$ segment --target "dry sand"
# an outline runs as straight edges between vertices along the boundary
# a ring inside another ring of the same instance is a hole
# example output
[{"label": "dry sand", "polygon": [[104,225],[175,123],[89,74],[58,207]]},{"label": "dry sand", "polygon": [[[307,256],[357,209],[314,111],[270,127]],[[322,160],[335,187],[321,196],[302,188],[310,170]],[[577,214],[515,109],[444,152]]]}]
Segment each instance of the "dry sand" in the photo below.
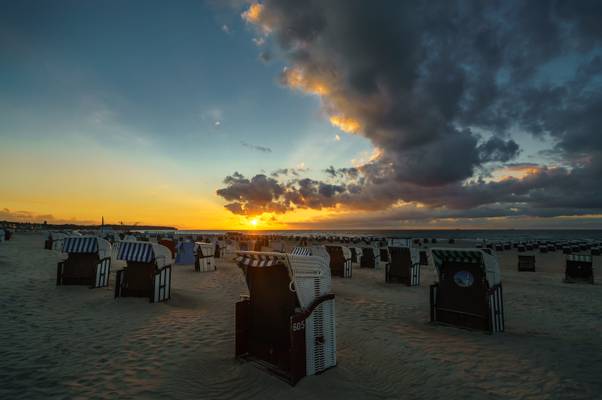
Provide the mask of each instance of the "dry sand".
[{"label": "dry sand", "polygon": [[[219,259],[217,272],[194,273],[191,266],[175,266],[171,301],[154,305],[141,298],[113,298],[113,274],[121,265],[115,262],[110,288],[93,290],[83,287],[55,287],[56,264],[63,256],[43,249],[43,235],[16,234],[13,241],[0,243],[0,399],[68,398],[259,399],[583,399],[602,398],[602,285],[563,284],[563,254],[537,254],[537,273],[517,273],[515,251],[500,253],[505,300],[506,333],[493,336],[473,331],[428,324],[428,285],[434,280],[431,271],[424,267],[419,289],[384,283],[384,271],[354,268],[352,280],[333,278],[337,315],[338,366],[319,376],[305,378],[294,388],[249,363],[234,360],[234,304],[246,289],[241,274],[232,262]],[[596,257],[595,277],[602,281],[601,259]]]}]

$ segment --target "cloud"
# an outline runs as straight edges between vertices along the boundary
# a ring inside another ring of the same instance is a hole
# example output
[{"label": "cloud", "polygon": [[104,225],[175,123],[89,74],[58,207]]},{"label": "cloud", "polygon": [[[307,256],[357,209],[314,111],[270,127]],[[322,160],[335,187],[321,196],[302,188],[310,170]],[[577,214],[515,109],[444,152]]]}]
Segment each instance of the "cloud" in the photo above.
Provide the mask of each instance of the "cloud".
[{"label": "cloud", "polygon": [[262,152],[266,153],[270,153],[272,152],[272,148],[256,145],[250,144],[246,142],[242,141],[241,140],[241,145],[248,148],[256,150]]},{"label": "cloud", "polygon": [[[254,2],[242,15],[248,23],[257,26],[262,35],[274,42],[287,66],[281,73],[280,82],[286,87],[319,97],[330,123],[345,132],[365,136],[379,152],[378,157],[357,165],[355,177],[333,168],[327,171],[327,179],[336,179],[342,188],[315,202],[293,195],[302,189],[300,181],[279,183],[293,192],[283,204],[281,198],[272,201],[286,205],[285,212],[295,207],[336,207],[354,209],[388,209],[400,202],[419,204],[434,214],[439,209],[464,210],[457,215],[469,215],[471,209],[514,208],[518,214],[569,215],[600,210],[601,190],[596,183],[602,175],[602,93],[601,24],[593,22],[602,17],[602,4],[596,1],[480,2],[463,1],[415,2],[384,1],[377,4],[345,0],[319,1],[266,0],[260,4]],[[560,166],[542,166],[519,177],[485,182],[480,175],[503,167],[521,154],[520,141],[511,135],[527,135],[540,138],[552,146]],[[332,183],[312,181],[311,188]]]}]

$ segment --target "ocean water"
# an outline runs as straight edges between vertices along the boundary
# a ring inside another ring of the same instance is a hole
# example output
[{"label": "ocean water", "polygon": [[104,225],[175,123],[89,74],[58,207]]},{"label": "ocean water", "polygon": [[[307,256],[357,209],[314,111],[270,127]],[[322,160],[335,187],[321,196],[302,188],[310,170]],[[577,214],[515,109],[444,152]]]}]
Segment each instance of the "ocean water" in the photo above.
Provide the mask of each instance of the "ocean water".
[{"label": "ocean water", "polygon": [[213,234],[223,234],[227,232],[242,232],[248,234],[271,234],[301,236],[310,236],[314,235],[325,236],[366,236],[396,238],[408,238],[467,239],[494,241],[559,240],[591,240],[602,241],[602,230],[280,230],[274,231],[268,230],[240,231],[232,230],[228,231],[220,230],[181,230],[177,233],[194,235]]}]

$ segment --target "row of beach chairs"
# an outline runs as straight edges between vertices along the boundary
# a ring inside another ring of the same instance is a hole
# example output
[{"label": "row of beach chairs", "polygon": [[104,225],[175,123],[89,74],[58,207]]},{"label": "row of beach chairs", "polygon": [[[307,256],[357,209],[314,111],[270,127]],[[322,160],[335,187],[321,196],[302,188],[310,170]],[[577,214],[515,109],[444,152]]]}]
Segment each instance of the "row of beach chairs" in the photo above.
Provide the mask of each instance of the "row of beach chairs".
[{"label": "row of beach chairs", "polygon": [[[199,243],[181,244],[174,261],[174,254],[170,248],[158,243],[142,241],[124,241],[115,243],[116,260],[126,261],[126,267],[116,272],[115,287],[115,297],[146,297],[151,302],[160,302],[168,300],[171,295],[171,276],[173,264],[193,264],[195,271],[202,272],[215,271],[216,267],[214,256],[214,245],[209,243]],[[57,264],[56,285],[85,285],[91,288],[101,288],[109,285],[113,247],[109,241],[96,237],[77,236],[61,238],[61,251],[67,254],[67,259]],[[51,249],[56,246],[52,244]]]},{"label": "row of beach chairs", "polygon": [[[411,286],[420,285],[421,250],[401,246],[356,248],[333,244],[294,248],[290,253],[280,252],[237,251],[235,260],[242,271],[248,288],[248,295],[242,295],[235,308],[235,357],[254,361],[293,385],[306,376],[318,374],[336,365],[336,335],[335,296],[332,292],[331,276],[352,277],[353,249],[361,251],[361,256],[356,251],[355,260],[361,265],[362,257],[369,257],[385,263],[385,280],[390,283],[399,282]],[[428,254],[436,273],[436,281],[429,286],[430,321],[496,333],[504,331],[505,326],[501,275],[497,258],[485,249],[431,248]],[[195,269],[212,268],[216,266],[196,266],[215,253],[213,244],[181,242],[176,249],[176,261],[169,248],[157,243],[138,241],[116,243],[116,260],[125,260],[128,266],[116,273],[115,296],[135,296],[148,297],[152,303],[168,300],[171,295],[171,271],[173,262],[186,263],[195,262]],[[93,287],[106,287],[109,282],[111,247],[110,242],[94,237],[71,237],[63,239],[63,250],[69,257],[57,268],[57,284],[84,284]],[[570,257],[567,262],[583,262],[581,257]]]}]

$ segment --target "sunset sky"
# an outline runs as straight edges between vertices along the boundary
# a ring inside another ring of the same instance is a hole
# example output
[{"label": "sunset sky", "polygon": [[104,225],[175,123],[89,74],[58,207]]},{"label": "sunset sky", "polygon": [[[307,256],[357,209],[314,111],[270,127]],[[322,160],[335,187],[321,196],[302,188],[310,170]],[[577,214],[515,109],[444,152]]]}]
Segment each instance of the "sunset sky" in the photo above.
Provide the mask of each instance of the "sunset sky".
[{"label": "sunset sky", "polygon": [[602,3],[595,1],[482,2],[320,1],[267,0],[263,1],[59,1],[0,1],[0,220],[99,223],[102,215],[108,223],[164,224],[186,229],[514,228],[602,228]]}]

